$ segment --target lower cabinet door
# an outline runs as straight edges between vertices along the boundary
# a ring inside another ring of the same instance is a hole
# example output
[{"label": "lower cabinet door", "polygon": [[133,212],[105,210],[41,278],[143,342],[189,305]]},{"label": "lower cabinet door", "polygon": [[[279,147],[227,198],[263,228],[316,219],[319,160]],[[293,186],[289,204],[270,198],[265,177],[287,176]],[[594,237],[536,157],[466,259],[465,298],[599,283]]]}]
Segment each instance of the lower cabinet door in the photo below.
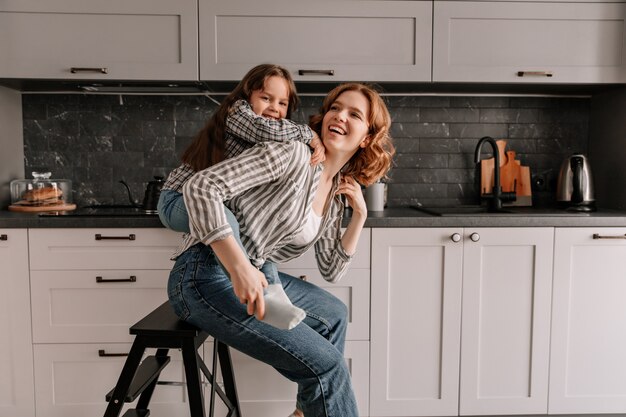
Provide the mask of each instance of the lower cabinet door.
[{"label": "lower cabinet door", "polygon": [[626,414],[626,278],[624,272],[624,261],[626,257],[626,227],[614,228],[557,228],[555,235],[554,280],[552,311],[552,330],[550,368],[549,414],[586,414],[611,413],[622,416]]},{"label": "lower cabinet door", "polygon": [[[107,405],[105,396],[115,386],[125,360],[125,356],[100,356],[99,350],[104,350],[104,354],[127,353],[130,349],[130,344],[39,344],[34,346],[36,408],[38,417],[98,417],[103,415]],[[157,385],[150,405],[151,415],[160,416],[183,416],[189,414],[185,385]],[[163,371],[160,381],[184,382],[184,373],[180,351],[170,350],[171,362]],[[124,410],[135,407],[131,404],[125,406]],[[152,349],[147,354],[152,354]]]},{"label": "lower cabinet door", "polygon": [[[241,408],[242,416],[263,417],[287,416],[294,411],[297,391],[297,385],[287,379],[270,366],[254,359],[231,348],[235,378]],[[345,358],[351,373],[353,386],[360,415],[369,416],[368,398],[369,386],[369,341],[347,341],[345,348]],[[205,354],[207,365],[211,362],[210,354],[213,347],[211,343],[205,343]],[[225,415],[225,408],[219,399],[216,402],[216,415]],[[208,407],[208,388],[205,397]],[[221,381],[220,375],[217,381]]]},{"label": "lower cabinet door", "polygon": [[34,393],[32,365],[32,345],[30,325],[31,317],[30,312],[27,233],[26,229],[0,229],[0,264],[2,268],[0,275],[0,285],[2,289],[0,295],[0,417],[32,417],[34,413]]}]

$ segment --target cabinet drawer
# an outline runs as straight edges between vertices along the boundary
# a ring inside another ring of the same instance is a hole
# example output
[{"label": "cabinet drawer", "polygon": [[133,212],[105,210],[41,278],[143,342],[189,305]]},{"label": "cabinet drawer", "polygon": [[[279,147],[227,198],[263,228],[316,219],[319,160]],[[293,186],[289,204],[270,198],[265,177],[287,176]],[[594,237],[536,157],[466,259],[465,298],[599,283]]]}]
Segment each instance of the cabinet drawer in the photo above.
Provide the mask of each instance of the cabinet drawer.
[{"label": "cabinet drawer", "polygon": [[[131,344],[44,344],[34,346],[34,357],[37,415],[48,417],[71,417],[102,416],[106,408],[105,395],[115,386],[126,357],[99,357],[99,350],[103,350],[107,353],[128,353]],[[189,410],[187,402],[186,387],[157,385],[150,406],[151,414],[165,416],[188,415]],[[160,381],[184,381],[184,373],[180,353],[176,350],[169,350],[172,361],[162,372]],[[152,350],[147,354],[153,354]]]},{"label": "cabinet drawer", "polygon": [[[350,264],[350,268],[370,269],[370,235],[371,229],[365,228],[362,232],[358,243],[356,252]],[[305,254],[288,262],[281,264],[279,268],[296,269],[317,269],[318,267],[315,257],[315,252],[314,247],[311,247]]]},{"label": "cabinet drawer", "polygon": [[[106,342],[125,342],[133,339],[129,334],[129,327],[167,300],[167,284],[169,270],[100,270],[74,271],[31,271],[31,295],[33,324],[33,338],[35,343],[83,343]],[[136,282],[96,282],[97,275],[106,280],[120,279],[125,280],[131,276],[135,277]]]},{"label": "cabinet drawer", "polygon": [[165,229],[33,229],[29,230],[30,254],[30,270],[109,269],[171,269],[173,262],[169,259],[181,242],[181,234]]},{"label": "cabinet drawer", "polygon": [[432,1],[338,1],[318,0],[314,2],[282,0],[231,0],[227,1],[199,0],[200,58],[200,79],[205,80],[239,80],[253,66],[263,62],[271,62],[285,66],[297,81],[430,81]]},{"label": "cabinet drawer", "polygon": [[348,308],[348,316],[349,322],[347,332],[347,340],[369,340],[369,329],[370,273],[369,269],[350,269],[342,279],[337,283],[330,283],[324,280],[317,269],[294,269],[279,267],[280,271],[296,277],[306,276],[307,281],[313,283],[326,290],[341,300]]},{"label": "cabinet drawer", "polygon": [[[297,385],[278,373],[275,369],[231,348],[234,369],[242,415],[258,417],[273,417],[290,414],[294,410],[297,391]],[[346,342],[344,355],[351,373],[354,392],[361,417],[369,415],[368,399],[369,387],[369,343],[360,341]],[[215,410],[222,411],[219,400]],[[225,415],[225,412],[217,412],[216,415]]]},{"label": "cabinet drawer", "polygon": [[[120,0],[103,2],[72,0],[54,0],[43,2],[32,0],[8,0],[0,2],[0,53],[3,58],[0,62],[0,77],[11,78],[37,78],[103,80],[198,80],[197,21],[197,5],[195,0],[182,0],[174,2],[166,0],[135,0],[131,2]],[[70,68],[79,68],[74,73]]]},{"label": "cabinet drawer", "polygon": [[[433,81],[468,82],[573,83],[622,83],[626,81],[625,47],[626,43],[626,3],[559,3],[436,1],[434,5],[433,54]],[[523,77],[517,74],[524,71]]]}]

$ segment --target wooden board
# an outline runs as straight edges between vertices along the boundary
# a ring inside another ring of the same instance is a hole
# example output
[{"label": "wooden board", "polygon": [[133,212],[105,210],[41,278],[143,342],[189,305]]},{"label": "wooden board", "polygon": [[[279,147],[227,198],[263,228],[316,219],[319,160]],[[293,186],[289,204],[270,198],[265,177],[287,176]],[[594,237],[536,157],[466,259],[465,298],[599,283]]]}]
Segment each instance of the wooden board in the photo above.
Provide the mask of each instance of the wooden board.
[{"label": "wooden board", "polygon": [[[500,157],[500,171],[501,187],[504,192],[512,192],[514,189],[516,193],[516,201],[504,203],[507,206],[532,206],[532,195],[530,170],[528,166],[521,166],[520,161],[515,159],[516,155],[515,151],[505,151],[506,141],[498,139],[497,143]],[[481,161],[481,194],[487,194],[492,193],[493,189],[494,175],[494,158],[490,158]]]},{"label": "wooden board", "polygon": [[38,212],[61,211],[70,211],[76,209],[76,204],[71,204],[65,203],[61,204],[38,206],[16,205],[10,205],[8,208],[9,211],[16,212],[32,212],[30,213]]},{"label": "wooden board", "polygon": [[[485,159],[480,161],[481,169],[480,167],[481,175],[481,194],[488,194],[492,192],[494,180],[493,173],[494,162],[494,158]],[[500,166],[502,167],[505,162],[505,156],[506,140],[497,140],[496,143],[498,148],[499,154]]]}]

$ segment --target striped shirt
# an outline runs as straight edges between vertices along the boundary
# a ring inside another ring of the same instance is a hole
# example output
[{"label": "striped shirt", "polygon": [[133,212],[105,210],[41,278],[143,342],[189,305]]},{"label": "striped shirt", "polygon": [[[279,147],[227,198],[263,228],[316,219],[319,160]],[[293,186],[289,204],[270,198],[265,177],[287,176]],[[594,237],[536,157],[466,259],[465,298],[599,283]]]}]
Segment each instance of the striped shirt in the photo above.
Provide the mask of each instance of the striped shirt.
[{"label": "striped shirt", "polygon": [[[227,159],[237,155],[259,143],[270,141],[284,142],[293,141],[298,141],[309,144],[313,137],[313,132],[309,126],[298,124],[286,119],[275,120],[255,114],[247,100],[238,100],[231,108],[226,121],[225,144],[225,158]],[[182,186],[195,172],[189,165],[183,164],[170,173],[162,189],[181,192]]]},{"label": "striped shirt", "polygon": [[267,259],[277,262],[285,262],[299,256],[314,246],[319,270],[326,281],[335,282],[345,274],[352,257],[345,252],[341,243],[341,225],[344,206],[335,194],[340,176],[335,177],[330,200],[326,205],[320,228],[314,240],[304,245],[292,244],[292,240],[303,228],[310,210],[323,166],[310,166],[310,152],[305,144],[293,142],[266,142],[248,150],[239,155],[196,173],[183,187],[184,200],[189,214],[191,233],[185,236],[183,243],[175,257],[188,248],[199,242],[207,245],[232,235],[232,231],[226,219],[223,208],[224,204],[233,212],[239,223],[241,240],[253,264],[259,268]]}]

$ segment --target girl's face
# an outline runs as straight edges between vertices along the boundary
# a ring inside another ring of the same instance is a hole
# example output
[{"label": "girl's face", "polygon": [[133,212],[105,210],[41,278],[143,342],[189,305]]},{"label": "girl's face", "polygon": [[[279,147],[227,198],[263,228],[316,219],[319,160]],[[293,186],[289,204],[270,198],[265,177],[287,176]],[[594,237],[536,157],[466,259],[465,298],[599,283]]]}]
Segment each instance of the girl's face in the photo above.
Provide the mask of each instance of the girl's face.
[{"label": "girl's face", "polygon": [[276,76],[272,76],[266,79],[262,89],[252,91],[249,102],[255,114],[265,117],[275,119],[280,119],[285,118],[288,110],[289,102],[289,86],[287,82],[284,78]]},{"label": "girl's face", "polygon": [[347,153],[354,153],[360,147],[366,146],[368,137],[369,127],[368,121],[370,109],[370,105],[368,99],[361,92],[355,91],[343,91],[336,99],[324,116],[322,124],[322,138],[324,146],[328,149],[333,149]]}]

